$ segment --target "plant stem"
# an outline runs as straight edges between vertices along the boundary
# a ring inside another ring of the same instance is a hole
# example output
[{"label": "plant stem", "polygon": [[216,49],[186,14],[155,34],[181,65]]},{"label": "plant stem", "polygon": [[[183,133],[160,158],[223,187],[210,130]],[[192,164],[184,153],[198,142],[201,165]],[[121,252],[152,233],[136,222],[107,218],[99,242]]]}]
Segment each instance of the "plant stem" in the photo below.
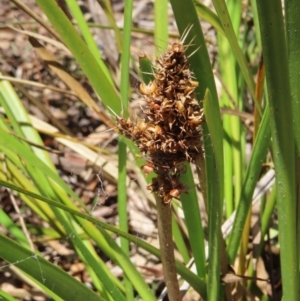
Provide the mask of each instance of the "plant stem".
[{"label": "plant stem", "polygon": [[174,246],[172,236],[172,207],[168,204],[164,204],[161,198],[156,196],[156,202],[158,218],[158,227],[159,239],[161,254],[161,258],[163,266],[163,269],[166,286],[167,287],[169,300],[176,301],[182,300],[180,293],[175,264],[174,250]]}]

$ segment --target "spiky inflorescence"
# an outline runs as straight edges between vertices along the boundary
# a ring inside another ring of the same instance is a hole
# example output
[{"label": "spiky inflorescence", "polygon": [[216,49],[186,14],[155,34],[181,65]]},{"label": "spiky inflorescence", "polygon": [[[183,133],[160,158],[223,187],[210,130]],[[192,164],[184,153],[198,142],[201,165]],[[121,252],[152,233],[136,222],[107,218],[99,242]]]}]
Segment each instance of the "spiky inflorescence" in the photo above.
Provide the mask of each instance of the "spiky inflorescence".
[{"label": "spiky inflorescence", "polygon": [[120,132],[132,140],[136,142],[141,152],[149,158],[148,163],[142,168],[146,174],[153,171],[158,175],[148,187],[152,191],[158,193],[165,203],[169,203],[173,197],[178,198],[184,188],[179,179],[180,174],[184,172],[183,164],[185,161],[194,162],[198,156],[202,156],[201,135],[201,130],[200,126],[203,122],[203,112],[194,96],[194,91],[199,83],[192,80],[192,74],[189,68],[182,43],[178,42],[169,46],[167,51],[156,61],[155,79],[147,85],[142,83],[140,87],[141,93],[145,95],[145,99],[147,103],[143,111],[145,118],[139,121],[135,124],[129,119],[119,118],[117,121]]}]

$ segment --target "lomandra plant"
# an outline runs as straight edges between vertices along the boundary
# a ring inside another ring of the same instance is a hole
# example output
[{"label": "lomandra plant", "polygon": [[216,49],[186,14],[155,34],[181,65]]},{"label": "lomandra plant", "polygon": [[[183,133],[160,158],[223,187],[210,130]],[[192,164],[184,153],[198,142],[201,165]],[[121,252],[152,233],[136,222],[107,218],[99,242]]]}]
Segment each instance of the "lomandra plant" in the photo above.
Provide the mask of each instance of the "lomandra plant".
[{"label": "lomandra plant", "polygon": [[[131,140],[119,137],[118,206],[120,224],[118,228],[93,218],[77,194],[64,183],[53,164],[47,151],[34,147],[43,144],[36,129],[55,136],[58,141],[91,161],[97,161],[95,149],[68,137],[50,127],[29,116],[7,78],[0,83],[0,102],[5,113],[0,120],[0,149],[4,155],[0,179],[2,186],[18,193],[18,197],[38,216],[53,229],[56,237],[67,237],[88,272],[94,287],[93,291],[43,258],[18,225],[2,210],[0,219],[6,235],[0,234],[0,255],[7,263],[3,267],[13,266],[21,270],[24,281],[34,281],[44,292],[55,300],[157,300],[155,295],[129,258],[129,241],[162,260],[167,291],[170,300],[180,300],[187,289],[191,288],[199,294],[202,300],[235,300],[240,299],[275,300],[278,286],[270,275],[261,277],[258,262],[270,247],[265,238],[277,220],[271,213],[276,212],[278,216],[278,231],[281,266],[281,281],[283,300],[299,300],[299,223],[296,224],[299,206],[299,100],[300,96],[299,79],[300,16],[297,3],[286,0],[283,8],[279,0],[254,1],[242,7],[242,1],[212,0],[215,12],[198,1],[170,1],[181,39],[168,44],[167,1],[155,1],[155,22],[154,39],[160,53],[153,68],[143,68],[146,58],[140,60],[144,82],[140,89],[146,102],[142,117],[135,122],[128,114],[128,94],[131,24],[133,1],[125,1],[123,35],[117,26],[109,2],[99,1],[109,20],[121,58],[121,84],[115,84],[111,73],[100,56],[95,42],[75,0],[65,1],[76,25],[74,25],[54,0],[35,0],[48,20],[39,17],[20,0],[10,1],[31,16],[36,22],[48,30],[55,39],[55,44],[70,51],[104,105],[104,112],[71,75],[65,72],[58,62],[37,39],[44,38],[24,31],[37,54],[58,77],[77,95],[80,100],[95,111],[112,128],[116,123],[108,118],[113,110],[119,132]],[[135,152],[134,142],[146,160],[137,162],[145,173],[155,173],[148,187],[157,197],[156,202],[160,250],[128,233],[126,185],[127,179],[126,166],[127,148]],[[259,220],[261,237],[253,247],[249,246],[254,232],[250,222],[252,198],[257,182],[265,178],[263,166],[264,161],[275,168],[276,185],[261,203]],[[222,86],[222,94],[218,97],[215,79],[199,18],[209,23],[216,31],[218,48],[217,55],[217,74]],[[124,277],[122,281],[114,276],[94,250],[96,246],[123,270]],[[246,137],[253,133],[252,153],[246,164]],[[250,112],[254,125],[254,133],[245,126],[250,103],[255,108]],[[103,168],[113,179],[117,177],[110,162],[102,162]],[[199,183],[204,202],[200,216],[199,199],[195,183]],[[120,247],[108,232],[112,232],[122,237]],[[227,217],[231,221],[230,234],[222,223]],[[182,261],[174,260],[174,247],[180,253]],[[269,285],[266,290],[256,282],[258,278]],[[16,300],[1,290],[1,297],[8,300]],[[246,113],[244,94],[251,100]],[[247,18],[253,18],[254,29],[248,26]],[[194,176],[190,163],[195,164],[198,177]],[[262,53],[263,63],[258,67],[258,57]],[[207,224],[202,223],[202,218],[207,220]]]},{"label": "lomandra plant", "polygon": [[137,144],[140,151],[147,159],[147,163],[141,167],[146,174],[155,172],[156,176],[152,178],[152,182],[146,187],[157,195],[157,206],[160,210],[158,216],[160,227],[159,238],[165,278],[169,293],[169,297],[173,300],[181,299],[178,288],[178,284],[175,271],[171,224],[171,202],[173,198],[179,199],[181,194],[187,189],[182,182],[181,177],[185,172],[186,162],[194,163],[199,161],[199,157],[203,156],[201,133],[200,125],[204,122],[203,111],[195,98],[194,90],[199,84],[192,79],[192,74],[189,68],[187,58],[184,53],[185,49],[181,41],[170,45],[166,52],[157,59],[154,69],[154,80],[147,84],[141,83],[140,90],[145,96],[146,104],[143,108],[144,119],[140,119],[135,124],[129,119],[117,118],[117,124],[121,133]]}]

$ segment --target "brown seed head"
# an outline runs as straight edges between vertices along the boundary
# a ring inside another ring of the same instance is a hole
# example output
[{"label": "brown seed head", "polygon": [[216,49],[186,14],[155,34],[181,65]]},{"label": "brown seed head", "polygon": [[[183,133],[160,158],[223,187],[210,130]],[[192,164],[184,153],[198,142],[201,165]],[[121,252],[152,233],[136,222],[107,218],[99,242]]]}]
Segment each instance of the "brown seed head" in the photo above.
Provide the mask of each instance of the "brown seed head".
[{"label": "brown seed head", "polygon": [[158,177],[153,179],[152,184],[148,185],[148,189],[158,194],[162,199],[165,204],[171,203],[172,198],[178,198],[184,189],[180,181],[180,174],[185,172],[184,165],[184,161],[195,162],[198,156],[202,154],[200,125],[204,122],[203,112],[194,96],[194,92],[198,85],[198,82],[193,80],[192,73],[188,67],[188,62],[184,52],[185,48],[180,41],[169,46],[167,51],[156,60],[156,69],[154,69],[154,81],[147,84],[141,83],[140,90],[146,100],[146,104],[143,111],[144,115],[144,119],[140,120],[135,125],[129,120],[121,118],[117,120],[120,132],[130,138],[137,143],[140,150],[143,154],[148,156],[150,161],[141,168],[147,174],[154,171]]}]

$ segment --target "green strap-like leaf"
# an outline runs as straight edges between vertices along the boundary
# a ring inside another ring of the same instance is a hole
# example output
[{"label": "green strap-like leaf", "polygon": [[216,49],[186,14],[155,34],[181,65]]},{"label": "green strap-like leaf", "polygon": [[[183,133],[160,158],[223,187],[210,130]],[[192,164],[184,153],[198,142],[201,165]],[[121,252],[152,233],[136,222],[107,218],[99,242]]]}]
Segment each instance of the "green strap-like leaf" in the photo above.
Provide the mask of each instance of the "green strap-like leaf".
[{"label": "green strap-like leaf", "polygon": [[64,300],[82,301],[83,300],[95,301],[106,300],[99,296],[93,291],[58,267],[20,245],[0,233],[0,257],[10,264],[14,265],[16,267],[32,277],[38,283],[43,287],[48,289],[53,297],[57,296]]},{"label": "green strap-like leaf", "polygon": [[257,134],[255,142],[251,156],[245,175],[244,183],[243,184],[239,203],[230,239],[228,247],[228,253],[229,261],[232,265],[234,263],[240,242],[242,233],[248,212],[251,205],[253,193],[261,170],[262,163],[264,162],[270,142],[271,133],[270,130],[270,118],[269,107],[267,106],[265,110],[261,124]]},{"label": "green strap-like leaf", "polygon": [[95,58],[77,32],[72,24],[54,0],[36,0],[36,1],[58,33],[65,44],[72,53],[93,87],[98,94],[105,105],[109,107],[118,114],[121,112],[121,105],[119,96],[115,89],[107,78],[105,71],[100,68],[98,63]]},{"label": "green strap-like leaf", "polygon": [[262,1],[256,0],[260,25],[267,87],[270,109],[270,120],[273,151],[273,158],[275,166],[276,176],[277,202],[279,229],[279,238],[281,254],[281,270],[284,300],[299,300],[299,271],[297,245],[299,237],[296,231],[297,218],[296,213],[297,204],[296,201],[295,168],[296,164],[295,155],[294,135],[293,131],[300,131],[297,128],[293,129],[293,118],[291,96],[288,57],[284,27],[284,18],[282,8],[282,4],[280,0],[266,0]]}]

